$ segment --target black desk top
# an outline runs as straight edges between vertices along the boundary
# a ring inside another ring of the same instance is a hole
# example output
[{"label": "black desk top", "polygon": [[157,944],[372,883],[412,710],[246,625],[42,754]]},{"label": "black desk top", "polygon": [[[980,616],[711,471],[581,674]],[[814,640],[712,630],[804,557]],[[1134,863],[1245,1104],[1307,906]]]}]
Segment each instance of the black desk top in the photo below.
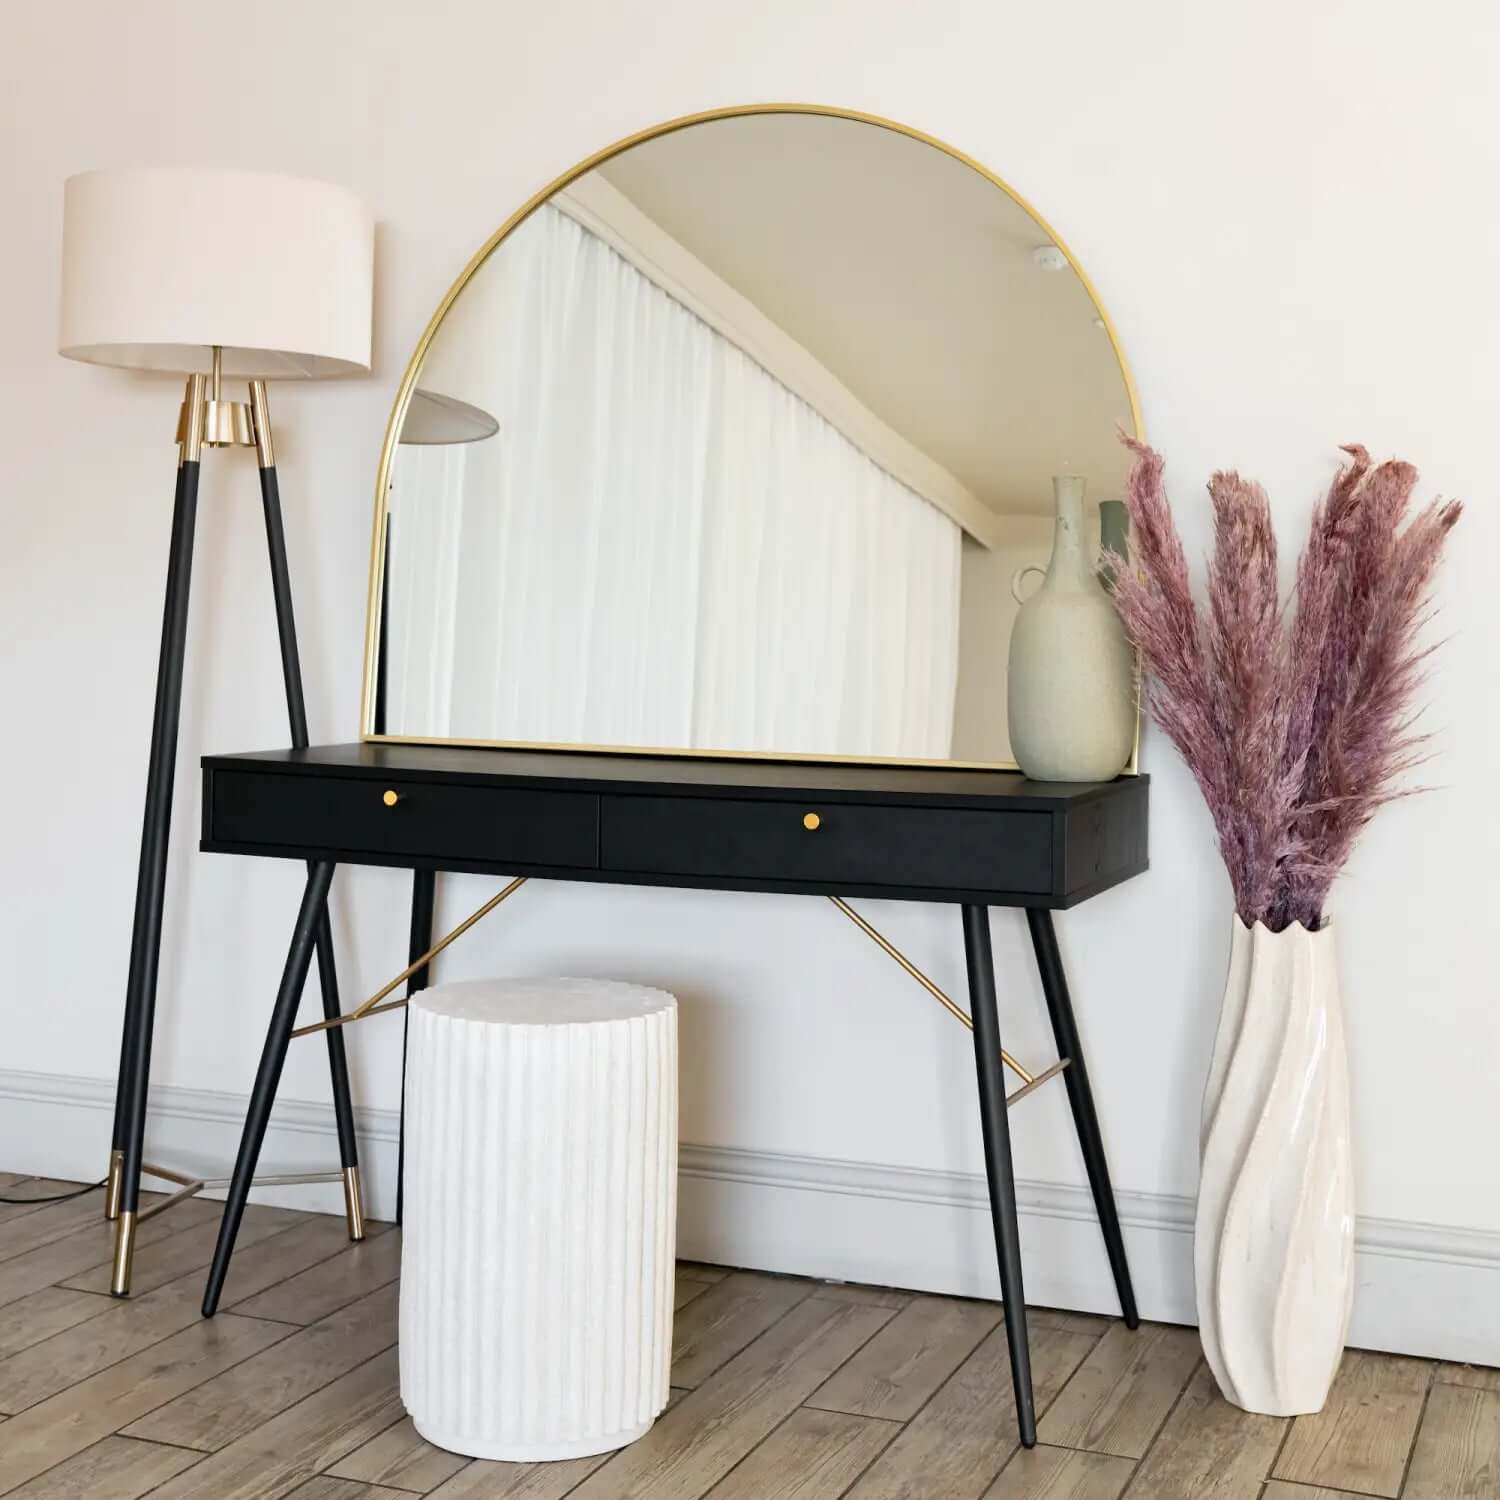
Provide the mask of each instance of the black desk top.
[{"label": "black desk top", "polygon": [[638,792],[782,799],[807,795],[826,801],[1050,811],[1076,808],[1109,795],[1119,784],[1146,784],[1148,776],[1126,777],[1104,783],[1050,783],[1030,780],[1019,772],[926,767],[636,755],[382,743],[343,744],[203,757],[205,769],[238,769],[439,782],[474,779],[521,788]]},{"label": "black desk top", "polygon": [[1048,907],[1068,907],[1146,869],[1148,779],[1130,776],[1098,784],[1041,784],[1014,772],[403,745],[358,743],[204,758],[203,849],[216,852],[628,883]]}]

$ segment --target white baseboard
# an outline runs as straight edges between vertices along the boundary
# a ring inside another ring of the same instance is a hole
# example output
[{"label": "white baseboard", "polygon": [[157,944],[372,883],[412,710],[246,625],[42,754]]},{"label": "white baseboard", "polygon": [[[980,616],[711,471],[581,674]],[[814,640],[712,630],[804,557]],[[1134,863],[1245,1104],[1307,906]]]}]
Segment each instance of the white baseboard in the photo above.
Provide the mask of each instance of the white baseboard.
[{"label": "white baseboard", "polygon": [[[0,1158],[5,1170],[76,1180],[103,1177],[108,1164],[114,1097],[114,1081],[0,1070]],[[177,1087],[152,1087],[148,1106],[147,1161],[206,1177],[226,1177],[231,1173],[248,1102],[246,1095]],[[275,1109],[260,1157],[260,1170],[268,1175],[338,1169],[339,1162],[332,1105],[281,1100]],[[366,1211],[373,1218],[394,1217],[398,1122],[397,1112],[355,1108]],[[344,1212],[342,1185],[334,1183],[257,1189],[255,1202],[340,1214]],[[147,1187],[167,1187],[147,1180]]]},{"label": "white baseboard", "polygon": [[[989,1298],[999,1294],[985,1183],[979,1176],[687,1144],[680,1151],[679,1248],[684,1257],[767,1270]],[[1357,1229],[1357,1289],[1350,1341],[1359,1347],[1500,1365],[1500,1233],[1364,1217]],[[0,1168],[68,1178],[103,1174],[109,1143],[114,1085],[100,1080],[0,1070]],[[1028,1298],[1033,1303],[1109,1314],[1118,1310],[1089,1192],[1076,1186],[1021,1181],[1018,1190]],[[1149,1319],[1194,1324],[1191,1199],[1123,1191],[1117,1194],[1141,1314]],[[233,1160],[246,1100],[228,1093],[164,1087],[151,1091],[149,1157],[180,1169],[227,1176]],[[331,1106],[286,1101],[276,1107],[262,1154],[263,1172],[296,1172],[338,1166]],[[373,1217],[392,1217],[399,1122],[395,1110],[356,1110],[368,1208]],[[256,1200],[326,1212],[343,1212],[338,1185],[258,1190]]]}]

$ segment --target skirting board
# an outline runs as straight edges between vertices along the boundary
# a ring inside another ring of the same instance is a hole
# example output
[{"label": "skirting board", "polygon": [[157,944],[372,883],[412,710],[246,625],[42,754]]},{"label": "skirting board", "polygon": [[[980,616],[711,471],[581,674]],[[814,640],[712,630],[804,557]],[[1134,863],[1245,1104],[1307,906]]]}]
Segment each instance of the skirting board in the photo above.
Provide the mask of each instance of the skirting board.
[{"label": "skirting board", "polygon": [[[680,1148],[679,1251],[683,1257],[778,1272],[987,1298],[999,1296],[985,1185],[978,1176],[685,1144]],[[1350,1343],[1359,1347],[1500,1366],[1500,1233],[1362,1217],[1357,1230],[1357,1287]],[[114,1095],[107,1081],[0,1070],[0,1168],[65,1178],[103,1175]],[[1118,1310],[1090,1196],[1084,1187],[1022,1181],[1018,1191],[1028,1302],[1109,1314]],[[1194,1324],[1191,1199],[1120,1191],[1117,1195],[1141,1313],[1148,1319]],[[229,1174],[247,1101],[233,1094],[162,1086],[152,1091],[148,1158],[208,1176]],[[261,1158],[266,1173],[307,1171],[338,1166],[331,1106],[287,1101],[275,1110]],[[368,1209],[373,1217],[393,1217],[398,1118],[393,1110],[356,1110]],[[256,1200],[326,1212],[343,1212],[339,1187],[319,1186],[258,1190]]]}]

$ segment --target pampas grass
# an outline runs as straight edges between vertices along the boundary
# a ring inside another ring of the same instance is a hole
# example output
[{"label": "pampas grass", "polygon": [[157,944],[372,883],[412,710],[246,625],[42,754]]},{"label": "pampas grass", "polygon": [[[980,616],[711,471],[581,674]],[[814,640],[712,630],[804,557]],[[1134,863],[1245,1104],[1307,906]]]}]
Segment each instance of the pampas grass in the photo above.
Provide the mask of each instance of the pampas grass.
[{"label": "pampas grass", "polygon": [[1113,595],[1126,630],[1142,656],[1146,707],[1182,754],[1210,809],[1240,918],[1278,931],[1297,922],[1312,931],[1322,924],[1328,891],[1362,829],[1381,805],[1402,794],[1400,778],[1422,758],[1423,737],[1413,730],[1414,702],[1430,649],[1418,643],[1429,609],[1429,589],[1444,542],[1462,509],[1457,502],[1435,501],[1402,527],[1418,477],[1413,466],[1395,461],[1372,466],[1368,453],[1356,445],[1314,513],[1288,621],[1279,603],[1277,548],[1267,495],[1234,472],[1217,472],[1208,484],[1215,525],[1206,611],[1195,604],[1184,553],[1166,497],[1162,456],[1145,445],[1126,439],[1137,458],[1126,489],[1131,522],[1129,564],[1119,570]]}]

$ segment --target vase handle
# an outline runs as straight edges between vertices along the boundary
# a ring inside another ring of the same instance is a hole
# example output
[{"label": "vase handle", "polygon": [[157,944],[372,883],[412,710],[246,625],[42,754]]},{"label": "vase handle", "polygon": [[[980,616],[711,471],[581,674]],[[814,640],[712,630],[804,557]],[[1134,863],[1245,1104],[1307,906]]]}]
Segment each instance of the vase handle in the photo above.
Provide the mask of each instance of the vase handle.
[{"label": "vase handle", "polygon": [[1039,565],[1027,565],[1020,569],[1013,575],[1010,586],[1012,594],[1018,604],[1025,604],[1030,596],[1023,596],[1021,589],[1022,583],[1028,573],[1036,573],[1046,577],[1047,570]]}]

